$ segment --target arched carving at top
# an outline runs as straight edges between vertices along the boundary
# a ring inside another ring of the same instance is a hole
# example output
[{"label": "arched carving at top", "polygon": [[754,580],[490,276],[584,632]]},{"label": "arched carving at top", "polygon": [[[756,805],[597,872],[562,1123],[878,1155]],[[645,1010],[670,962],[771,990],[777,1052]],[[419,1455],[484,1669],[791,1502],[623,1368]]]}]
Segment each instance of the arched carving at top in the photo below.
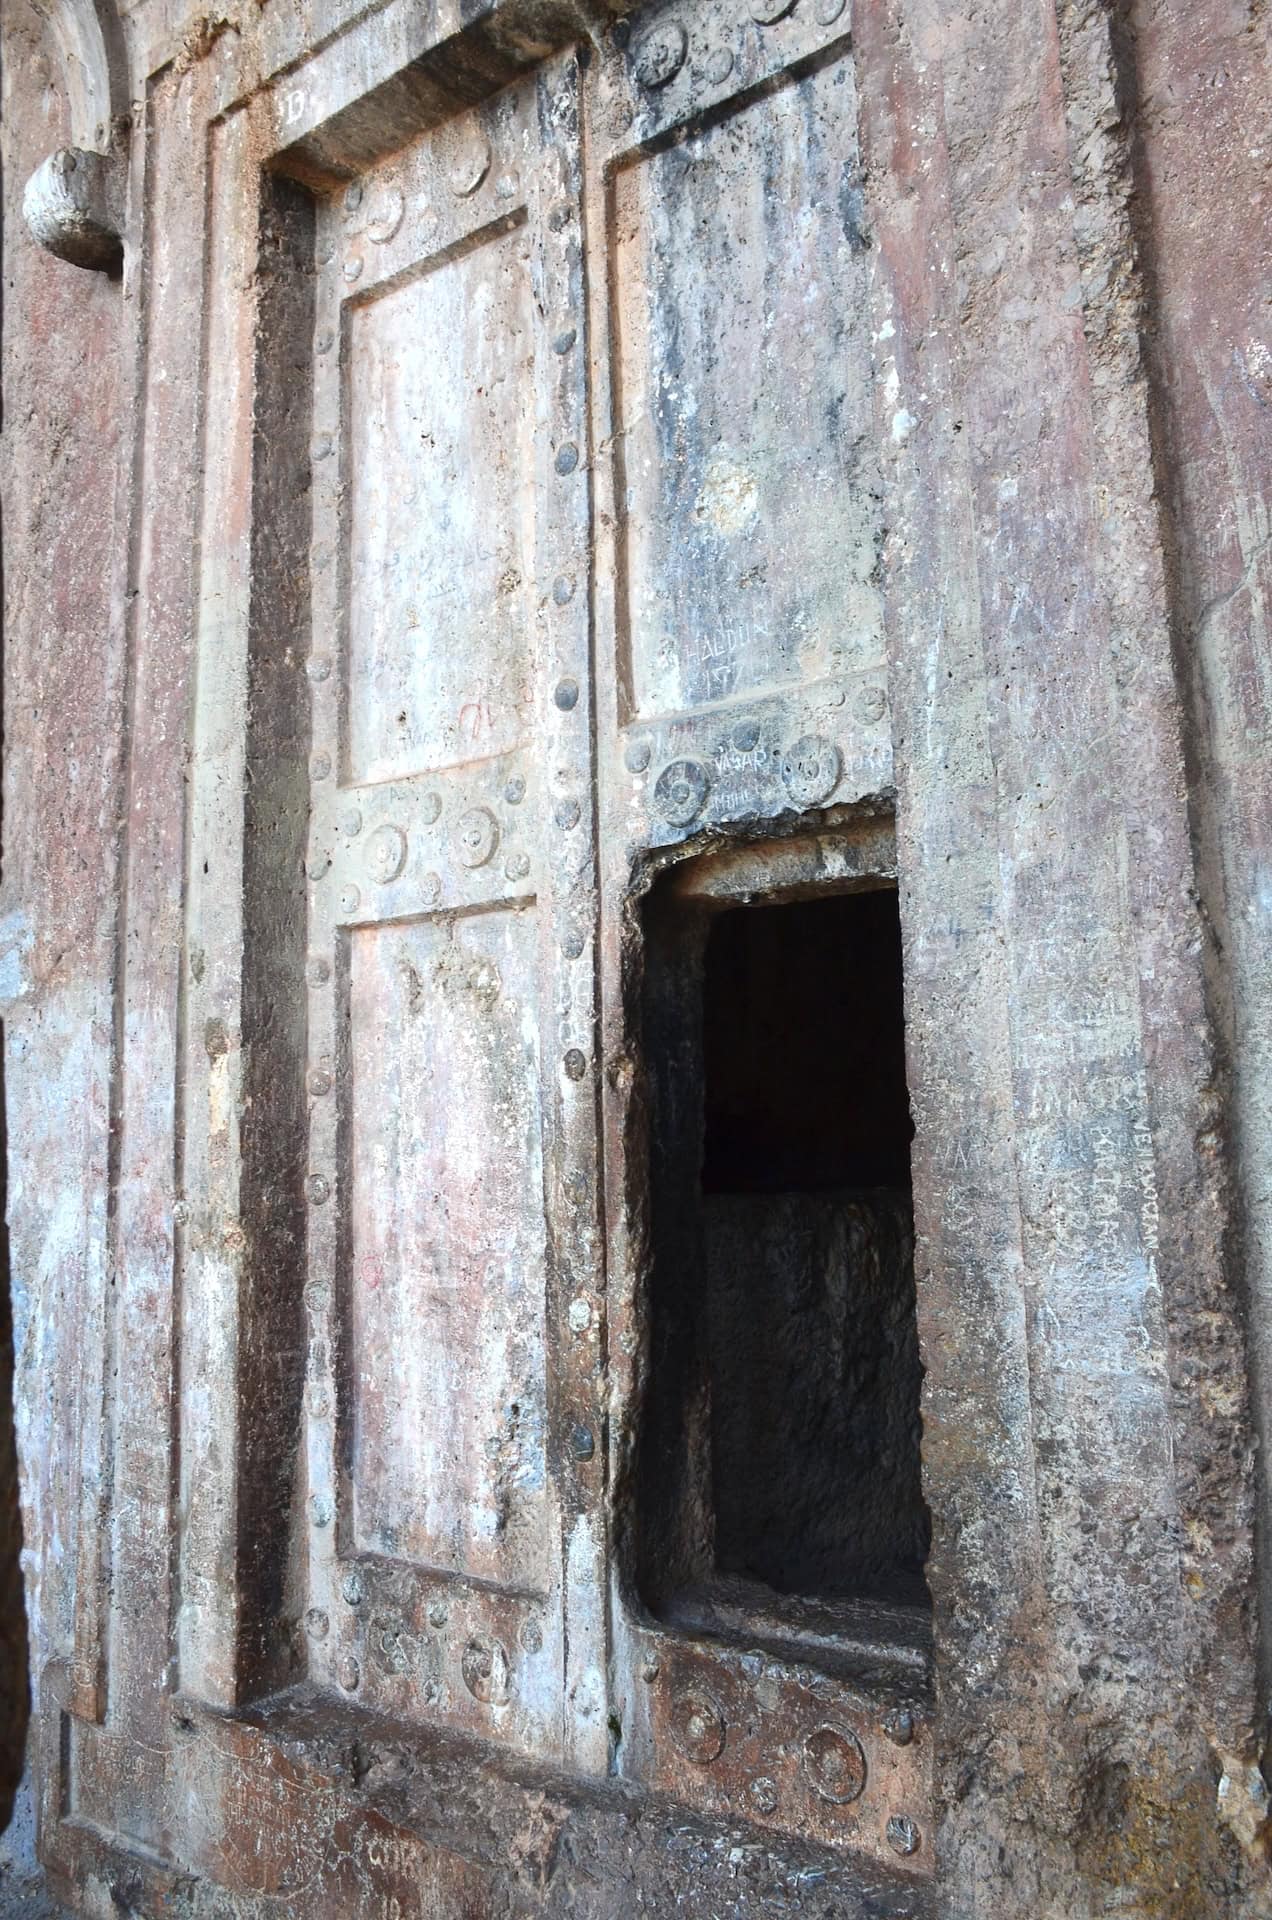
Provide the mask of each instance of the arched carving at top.
[{"label": "arched carving at top", "polygon": [[37,11],[45,18],[57,47],[69,109],[71,143],[47,159],[26,184],[23,211],[33,236],[54,255],[82,267],[115,272],[122,259],[123,192],[126,163],[125,138],[129,101],[127,50],[116,0],[35,0]]},{"label": "arched carving at top", "polygon": [[126,44],[116,0],[35,0],[36,10],[45,18],[57,46],[70,113],[70,141],[75,148],[107,153],[121,121],[128,113],[129,97]]}]

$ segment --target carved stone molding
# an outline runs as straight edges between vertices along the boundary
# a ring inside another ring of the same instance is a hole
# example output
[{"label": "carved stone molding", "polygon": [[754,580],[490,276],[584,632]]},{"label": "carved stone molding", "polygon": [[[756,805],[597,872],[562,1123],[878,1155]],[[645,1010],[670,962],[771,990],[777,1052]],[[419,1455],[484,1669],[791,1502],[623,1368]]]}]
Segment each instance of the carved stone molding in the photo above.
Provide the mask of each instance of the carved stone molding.
[{"label": "carved stone molding", "polygon": [[39,11],[45,16],[57,46],[70,113],[72,144],[51,156],[33,173],[24,193],[23,214],[34,237],[55,256],[89,269],[116,271],[121,262],[128,109],[127,59],[122,27],[114,0],[39,0]]}]

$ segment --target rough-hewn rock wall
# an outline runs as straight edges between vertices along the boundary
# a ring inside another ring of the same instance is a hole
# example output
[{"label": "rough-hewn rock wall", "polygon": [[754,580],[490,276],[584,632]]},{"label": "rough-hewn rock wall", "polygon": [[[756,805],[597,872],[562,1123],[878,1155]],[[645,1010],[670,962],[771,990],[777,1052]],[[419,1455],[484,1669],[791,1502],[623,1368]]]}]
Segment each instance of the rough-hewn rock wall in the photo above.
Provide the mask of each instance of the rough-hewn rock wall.
[{"label": "rough-hewn rock wall", "polygon": [[[1215,1144],[1229,1147],[1236,1202],[1231,1258],[1247,1303],[1261,1491],[1261,1591],[1272,1597],[1272,1461],[1272,1243],[1268,1210],[1272,1200],[1272,973],[1270,969],[1268,863],[1272,839],[1272,665],[1268,628],[1272,561],[1269,484],[1272,438],[1272,239],[1272,158],[1260,131],[1268,118],[1268,17],[1263,5],[1217,0],[1184,10],[1146,2],[1130,8],[1118,31],[1134,228],[1141,266],[1156,487],[1167,544],[1180,680],[1187,715],[1191,805],[1198,852],[1199,902],[1221,1045],[1215,1080]],[[1264,1716],[1272,1707],[1271,1645],[1265,1630],[1260,1703]]]},{"label": "rough-hewn rock wall", "polygon": [[0,1731],[0,1832],[8,1822],[23,1768],[29,1713],[28,1653],[21,1556],[21,1526],[16,1439],[13,1417],[13,1334],[10,1302],[6,1236],[0,1229]]},{"label": "rough-hewn rock wall", "polygon": [[129,534],[127,504],[118,490],[120,449],[127,437],[121,286],[99,274],[78,273],[32,244],[20,211],[24,184],[37,165],[69,136],[63,69],[45,17],[23,0],[3,10],[3,143],[4,404],[2,437],[4,577],[4,831],[0,971],[4,1016],[8,1229],[16,1253],[9,1270],[19,1389],[15,1422],[21,1462],[32,1670],[70,1628],[76,1568],[68,1562],[67,1518],[95,1485],[100,1463],[79,1457],[75,1420],[65,1418],[81,1386],[81,1333],[85,1304],[108,1288],[106,1262],[114,953],[120,830],[126,802],[122,787],[122,571]]}]

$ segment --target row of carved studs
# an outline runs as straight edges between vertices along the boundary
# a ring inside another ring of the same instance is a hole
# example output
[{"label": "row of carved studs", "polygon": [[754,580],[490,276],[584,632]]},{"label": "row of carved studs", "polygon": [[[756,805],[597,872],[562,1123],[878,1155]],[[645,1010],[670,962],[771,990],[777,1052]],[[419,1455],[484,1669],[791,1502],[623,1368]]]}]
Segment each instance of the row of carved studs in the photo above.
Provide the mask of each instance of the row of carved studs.
[{"label": "row of carved studs", "polygon": [[[376,1612],[366,1623],[363,1638],[371,1664],[387,1679],[413,1676],[427,1701],[436,1703],[441,1693],[441,1657],[450,1612],[445,1600],[435,1599],[427,1608],[427,1627],[442,1638],[435,1642],[426,1633],[413,1631],[397,1612]],[[513,1663],[501,1642],[489,1634],[474,1632],[467,1635],[460,1659],[460,1672],[467,1691],[481,1704],[500,1706],[506,1704],[513,1690]],[[361,1570],[351,1566],[341,1578],[341,1597],[350,1608],[361,1609],[367,1596]],[[340,1685],[348,1692],[357,1691],[363,1674],[359,1657],[347,1653],[340,1661],[337,1674]],[[532,1656],[541,1651],[543,1638],[539,1621],[527,1616],[517,1635],[522,1652]],[[305,1615],[306,1634],[317,1644],[325,1642],[331,1630],[327,1611],[314,1606]]]},{"label": "row of carved studs", "polygon": [[[361,182],[352,182],[345,191],[343,206],[345,222],[356,238],[380,245],[390,242],[400,230],[406,211],[406,199],[398,185],[384,184],[368,192]],[[466,200],[475,195],[491,175],[494,157],[490,141],[478,126],[462,131],[454,145],[447,169],[447,184],[455,199]],[[492,188],[497,199],[512,202],[520,193],[520,178],[514,170],[495,170]],[[351,251],[341,268],[346,282],[354,284],[363,273],[364,261],[362,254]],[[317,254],[318,266],[328,265],[335,254],[332,244],[324,241]],[[331,335],[319,340],[319,352],[331,349]],[[426,201],[420,210],[426,218],[433,212]]]},{"label": "row of carved studs", "polygon": [[[455,834],[459,860],[473,869],[486,863],[493,855],[499,839],[500,825],[487,807],[468,808],[457,820]],[[369,837],[367,857],[372,877],[383,884],[398,878],[405,864],[408,847],[406,832],[392,824],[382,824]],[[577,799],[565,795],[553,809],[553,823],[561,834],[571,834],[583,823],[583,811]],[[582,958],[589,938],[581,926],[567,922],[560,931],[559,942],[564,957],[571,962]],[[311,953],[306,964],[306,983],[315,990],[327,986],[333,977],[330,959],[323,953]],[[563,1069],[568,1080],[581,1081],[587,1070],[586,1058],[578,1048],[568,1048],[562,1058]],[[441,797],[432,792],[415,804],[426,824],[433,824],[441,817]],[[525,780],[515,774],[506,781],[502,797],[508,806],[518,806],[525,797]],[[309,1076],[310,1093],[320,1097],[332,1091],[332,1076],[325,1068],[316,1068]],[[436,873],[425,873],[417,883],[427,905],[440,898],[441,880]],[[504,869],[510,879],[519,880],[529,872],[529,857],[519,853],[509,858]],[[355,807],[348,808],[339,822],[347,837],[361,833],[362,819]],[[321,879],[331,863],[323,852],[306,862],[310,879]],[[344,888],[339,899],[343,911],[354,911],[359,899],[356,888]],[[330,772],[329,756],[319,753],[310,768],[318,778]]]},{"label": "row of carved studs", "polygon": [[[500,843],[500,825],[492,811],[484,806],[468,807],[456,820],[451,840],[458,863],[471,870],[490,863]],[[369,879],[384,886],[399,878],[406,864],[409,847],[407,831],[394,823],[384,823],[374,828],[365,842],[364,862]],[[339,820],[340,831],[349,839],[356,838],[362,831],[362,818],[356,806],[349,806]],[[525,852],[512,853],[504,865],[509,880],[520,880],[528,874],[531,864]],[[323,878],[332,863],[324,850],[310,857],[306,870],[311,881]],[[421,816],[425,825],[434,824],[441,814],[440,796],[428,795],[421,804]],[[426,902],[440,897],[441,881],[437,873],[426,873],[420,883]],[[343,889],[339,901],[342,912],[355,912],[361,900],[356,886]],[[508,781],[503,797],[511,805],[518,804],[524,793],[524,781],[517,777]],[[561,806],[557,810],[557,825],[577,824],[578,808],[572,821]]]},{"label": "row of carved studs", "polygon": [[[636,43],[632,64],[636,79],[645,88],[652,91],[667,86],[684,68],[690,49],[690,38],[683,24],[675,18],[658,23]],[[726,45],[716,44],[703,50],[699,68],[709,84],[720,85],[728,76],[734,64],[734,55]],[[762,27],[773,26],[795,10],[798,0],[752,0],[749,9],[751,18]],[[833,24],[844,12],[846,0],[814,0],[814,11],[817,22],[825,27]]]},{"label": "row of carved studs", "polygon": [[[556,474],[566,481],[580,469],[580,451],[577,443],[565,437],[557,447],[553,463]],[[563,715],[576,711],[579,698],[578,680],[567,675],[559,679],[554,691],[554,704]],[[581,808],[578,799],[567,796],[556,805],[553,822],[562,832],[571,832],[580,824]],[[556,200],[547,212],[550,232],[564,238],[576,208],[565,198]],[[570,1303],[569,1325],[576,1338],[588,1333],[592,1322],[592,1307],[581,1294]],[[572,1451],[577,1462],[584,1463],[594,1458],[595,1444],[590,1426],[576,1423],[572,1433]],[[576,592],[575,575],[563,571],[554,578],[551,601],[558,610],[568,608]],[[587,1057],[578,1047],[567,1048],[561,1064],[568,1081],[582,1082],[588,1070]],[[566,319],[554,335],[552,343],[554,354],[564,362],[577,342],[577,328]],[[583,939],[577,932],[568,928],[561,941],[567,958],[576,958],[582,953]]]},{"label": "row of carved studs", "polygon": [[[837,1805],[848,1805],[860,1797],[867,1782],[867,1761],[860,1741],[852,1730],[825,1720],[807,1734],[802,1745],[802,1764],[806,1780],[820,1798]],[[673,1742],[686,1760],[698,1767],[708,1767],[723,1753],[728,1725],[721,1704],[702,1686],[688,1686],[678,1691],[671,1701],[669,1721]],[[906,1816],[891,1816],[886,1824],[886,1839],[894,1851],[903,1856],[914,1854],[921,1842],[917,1825]],[[769,1776],[761,1774],[749,1781],[748,1794],[757,1812],[770,1815],[777,1811],[779,1800],[778,1784]],[[914,1736],[913,1718],[907,1710],[897,1710],[885,1718],[882,1732],[897,1746],[909,1745]],[[657,1663],[645,1668],[646,1680],[657,1677]]]},{"label": "row of carved studs", "polygon": [[[570,226],[576,212],[575,202],[562,196],[550,206],[547,218],[549,229],[568,250]],[[564,436],[556,447],[553,465],[558,477],[566,481],[580,469],[580,449],[577,441]],[[562,714],[572,713],[578,706],[579,684],[573,676],[563,675],[554,689],[554,703]],[[575,598],[576,582],[573,574],[563,571],[554,578],[551,594],[553,604],[558,611],[567,608]],[[577,327],[569,323],[570,317],[567,312],[564,324],[557,329],[552,342],[554,354],[564,362],[577,342]],[[566,799],[556,809],[556,824],[568,830],[578,823],[580,812],[578,801]],[[570,408],[564,364],[561,400],[564,408]],[[565,436],[570,432],[568,419],[565,423]],[[565,274],[567,284],[571,276],[567,268]]]},{"label": "row of carved studs", "polygon": [[[842,759],[838,746],[821,735],[804,735],[782,753],[779,764],[782,782],[794,803],[801,808],[818,806],[829,799],[842,776]],[[689,826],[704,811],[711,788],[711,774],[699,760],[685,759],[668,763],[659,774],[653,789],[653,807],[670,826]],[[626,764],[632,772],[641,772],[648,766],[650,755],[648,742],[634,741],[626,753]],[[748,725],[744,735],[752,751],[758,738],[758,730]]]}]

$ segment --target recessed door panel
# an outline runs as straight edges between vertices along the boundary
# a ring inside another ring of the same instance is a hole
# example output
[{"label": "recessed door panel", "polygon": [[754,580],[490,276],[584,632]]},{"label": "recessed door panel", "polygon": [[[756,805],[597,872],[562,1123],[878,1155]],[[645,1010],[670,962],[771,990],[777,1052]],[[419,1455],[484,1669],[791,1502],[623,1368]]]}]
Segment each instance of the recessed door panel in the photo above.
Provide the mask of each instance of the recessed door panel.
[{"label": "recessed door panel", "polygon": [[440,768],[510,750],[524,738],[528,722],[530,603],[533,556],[534,337],[531,325],[531,240],[520,218],[496,225],[348,310],[346,422],[349,517],[347,728],[349,778],[369,782]]},{"label": "recessed door panel", "polygon": [[357,930],[351,935],[349,965],[350,1222],[347,1413],[352,1545],[358,1550],[540,1593],[552,1582],[545,1454],[544,1233],[539,1103],[536,913],[524,907]]},{"label": "recessed door panel", "polygon": [[872,485],[871,396],[865,325],[862,216],[850,71],[843,62],[792,80],[772,95],[749,99],[618,167],[612,186],[614,374],[619,436],[621,526],[620,623],[633,717],[644,718],[780,690],[877,662],[882,652],[881,604],[875,580],[881,531],[877,485]]}]

